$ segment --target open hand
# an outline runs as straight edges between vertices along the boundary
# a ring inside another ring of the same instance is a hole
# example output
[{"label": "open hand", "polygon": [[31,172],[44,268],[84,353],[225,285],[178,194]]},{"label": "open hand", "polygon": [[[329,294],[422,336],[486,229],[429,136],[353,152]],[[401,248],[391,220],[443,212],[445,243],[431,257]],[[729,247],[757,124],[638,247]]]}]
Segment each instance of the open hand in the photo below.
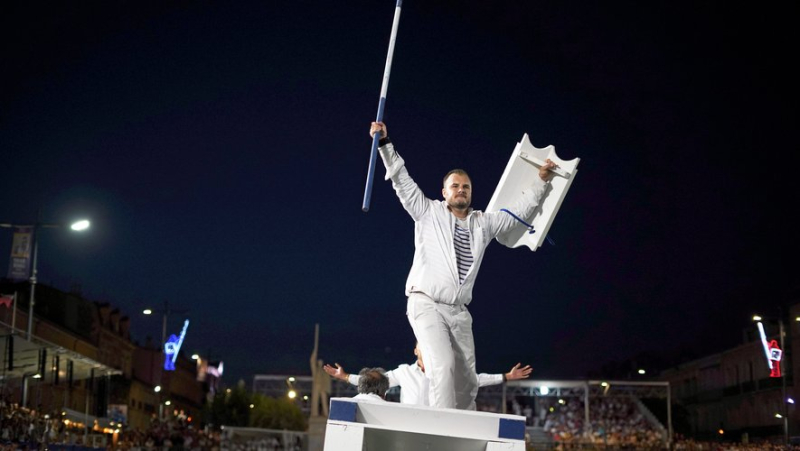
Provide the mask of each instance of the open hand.
[{"label": "open hand", "polygon": [[529,364],[523,367],[522,368],[521,363],[517,363],[506,375],[506,381],[528,378],[532,371],[532,369]]}]

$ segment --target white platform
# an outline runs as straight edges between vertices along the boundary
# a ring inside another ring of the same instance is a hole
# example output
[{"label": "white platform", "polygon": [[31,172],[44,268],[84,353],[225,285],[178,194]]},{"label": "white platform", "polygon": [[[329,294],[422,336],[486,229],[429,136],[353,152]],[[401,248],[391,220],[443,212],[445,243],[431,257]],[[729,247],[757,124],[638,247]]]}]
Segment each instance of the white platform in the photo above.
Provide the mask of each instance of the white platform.
[{"label": "white platform", "polygon": [[331,398],[330,411],[325,434],[324,451],[416,451],[425,449],[444,451],[525,451],[525,417],[505,414],[414,406],[390,402],[382,403],[358,401],[351,398]]}]

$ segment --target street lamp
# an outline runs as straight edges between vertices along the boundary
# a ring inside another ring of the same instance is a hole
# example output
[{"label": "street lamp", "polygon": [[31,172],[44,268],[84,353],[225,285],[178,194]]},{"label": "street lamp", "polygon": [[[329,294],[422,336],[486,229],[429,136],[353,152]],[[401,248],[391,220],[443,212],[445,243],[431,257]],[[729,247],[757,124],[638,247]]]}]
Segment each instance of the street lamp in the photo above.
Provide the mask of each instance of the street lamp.
[{"label": "street lamp", "polygon": [[[164,301],[164,307],[162,310],[162,336],[161,345],[162,351],[167,337],[167,320],[170,313],[184,313],[188,312],[188,309],[176,309],[170,308],[168,301]],[[146,315],[150,315],[154,313],[154,310],[150,308],[145,308],[142,313]]]},{"label": "street lamp", "polygon": [[[30,276],[30,295],[27,334],[27,338],[30,342],[32,335],[33,322],[35,299],[35,288],[37,283],[38,263],[38,243],[39,245],[38,235],[39,229],[48,228],[62,228],[67,224],[54,224],[42,223],[38,221],[34,224],[23,225],[7,223],[0,223],[0,227],[7,228],[30,228],[32,231],[33,255]],[[90,220],[82,219],[69,225],[69,228],[74,231],[84,231],[90,227]]]},{"label": "street lamp", "polygon": [[[783,425],[784,443],[789,444],[788,415],[788,403],[786,392],[786,379],[784,359],[782,358],[785,353],[785,333],[783,319],[780,313],[778,318],[770,318],[778,323],[779,329],[780,352],[775,363],[777,365],[781,380],[781,397],[782,413],[776,414],[776,418],[782,419]],[[768,361],[773,360],[769,352],[769,346],[767,342],[762,323],[763,317],[759,315],[753,315],[752,320],[757,322],[762,342]]]}]

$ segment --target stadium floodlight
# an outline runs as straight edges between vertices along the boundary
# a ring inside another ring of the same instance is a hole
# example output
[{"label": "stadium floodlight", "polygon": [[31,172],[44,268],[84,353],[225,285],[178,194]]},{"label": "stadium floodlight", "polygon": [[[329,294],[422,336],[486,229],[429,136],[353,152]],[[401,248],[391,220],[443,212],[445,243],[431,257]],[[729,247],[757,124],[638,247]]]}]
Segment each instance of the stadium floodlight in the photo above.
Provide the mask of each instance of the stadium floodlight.
[{"label": "stadium floodlight", "polygon": [[70,225],[70,228],[75,231],[82,231],[88,229],[90,226],[90,221],[85,219],[84,219],[77,221]]},{"label": "stadium floodlight", "polygon": [[539,390],[541,395],[548,395],[550,390],[549,391],[549,387],[545,386],[541,386]]}]

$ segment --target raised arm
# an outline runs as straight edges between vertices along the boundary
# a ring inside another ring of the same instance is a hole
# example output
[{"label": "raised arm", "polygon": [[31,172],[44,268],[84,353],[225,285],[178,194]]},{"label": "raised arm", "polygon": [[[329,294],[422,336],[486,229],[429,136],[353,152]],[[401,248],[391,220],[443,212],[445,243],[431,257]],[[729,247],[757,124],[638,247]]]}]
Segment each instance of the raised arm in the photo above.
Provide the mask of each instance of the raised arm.
[{"label": "raised arm", "polygon": [[380,142],[379,153],[386,169],[385,180],[391,180],[394,189],[405,210],[409,213],[414,220],[418,220],[428,209],[432,201],[426,197],[408,173],[403,158],[398,155],[388,137],[388,131],[384,122],[372,122],[370,129],[370,136],[380,132]]},{"label": "raised arm", "polygon": [[[553,176],[551,169],[555,168],[556,164],[548,158],[543,166],[539,167],[538,176],[534,177],[530,186],[524,188],[519,199],[512,205],[508,205],[504,206],[517,216],[526,219],[531,217],[547,191],[549,187],[549,181]],[[484,212],[488,219],[489,229],[492,236],[496,236],[506,232],[518,224],[516,219],[507,213],[502,211]]]}]

